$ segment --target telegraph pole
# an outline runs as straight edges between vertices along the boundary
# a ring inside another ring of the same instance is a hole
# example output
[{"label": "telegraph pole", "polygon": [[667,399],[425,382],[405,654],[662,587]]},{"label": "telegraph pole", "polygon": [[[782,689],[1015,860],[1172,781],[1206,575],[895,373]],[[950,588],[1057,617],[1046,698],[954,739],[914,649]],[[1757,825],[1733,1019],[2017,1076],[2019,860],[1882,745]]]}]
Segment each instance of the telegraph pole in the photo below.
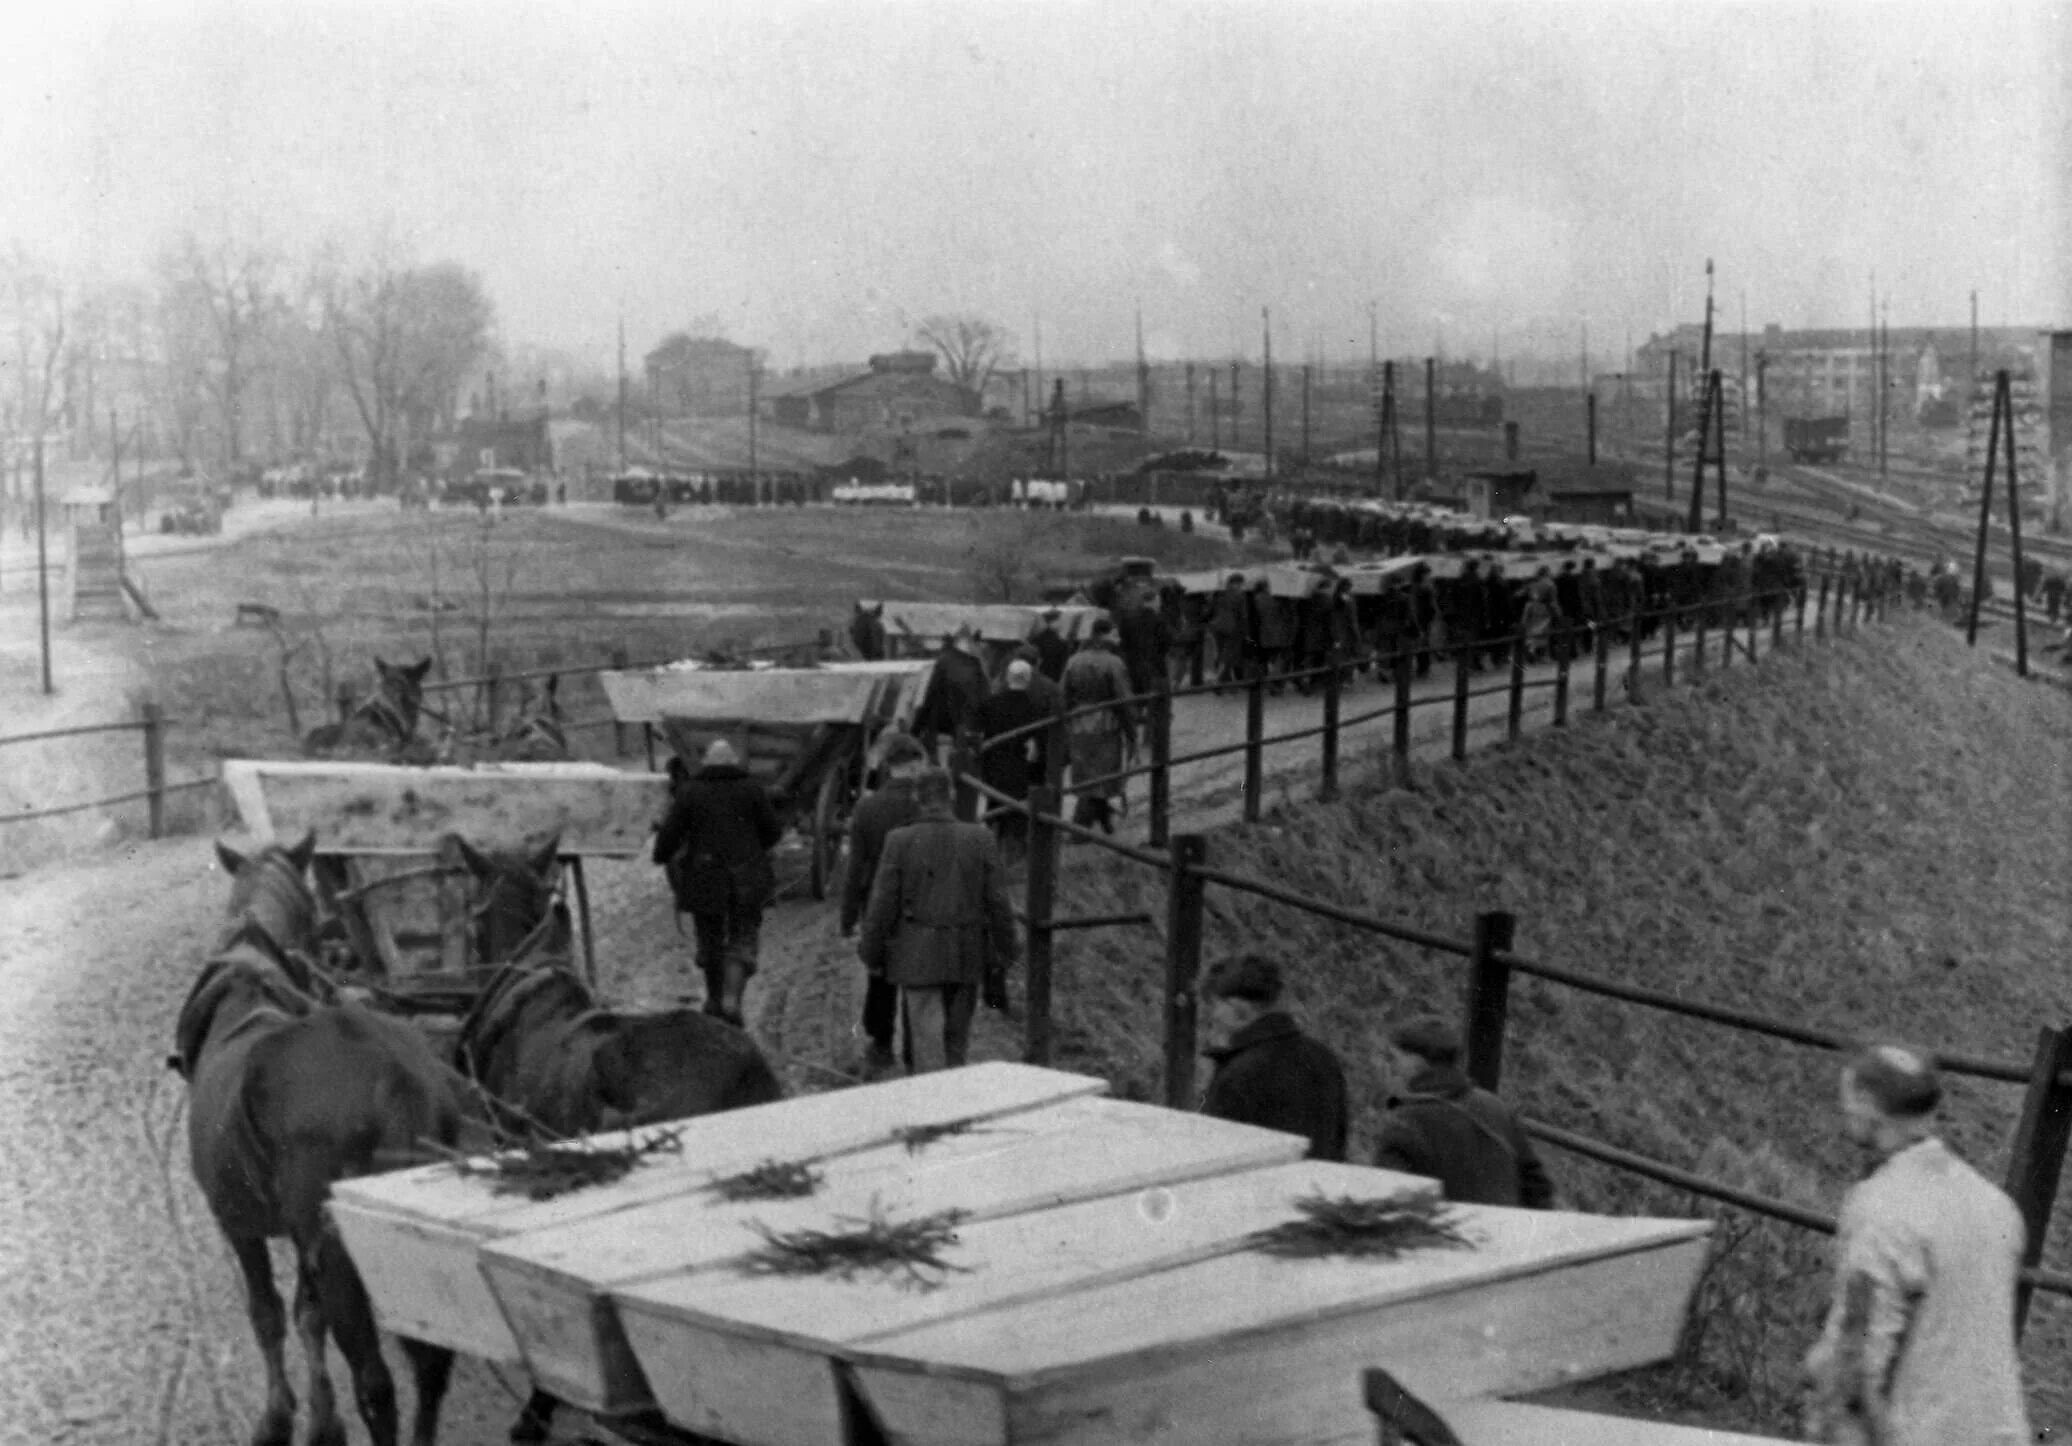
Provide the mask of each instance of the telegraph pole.
[{"label": "telegraph pole", "polygon": [[1311,393],[1313,368],[1311,363],[1304,363],[1301,372],[1302,389],[1301,398],[1302,437],[1301,446],[1301,465],[1305,470],[1309,466],[1311,447]]},{"label": "telegraph pole", "polygon": [[39,618],[42,692],[47,695],[54,693],[51,663],[46,527],[44,444],[45,415],[48,405],[48,371],[47,367],[43,401],[36,419],[36,432],[33,444],[33,466],[36,512]]},{"label": "telegraph pole", "polygon": [[747,350],[748,416],[748,454],[751,488],[758,487],[759,368],[753,347]]},{"label": "telegraph pole", "polygon": [[1677,363],[1677,353],[1673,346],[1669,355],[1669,367],[1666,398],[1665,457],[1665,500],[1674,502],[1674,453],[1676,433]]},{"label": "telegraph pole", "polygon": [[627,469],[626,421],[627,397],[627,383],[625,363],[625,327],[622,313],[618,323],[617,397],[618,464],[620,473],[625,473]]},{"label": "telegraph pole", "polygon": [[1184,380],[1186,400],[1186,441],[1189,448],[1195,444],[1197,432],[1196,427],[1196,385],[1195,364],[1191,360],[1184,365]]},{"label": "telegraph pole", "polygon": [[1140,429],[1143,435],[1149,436],[1151,396],[1150,377],[1143,336],[1141,305],[1136,308],[1136,356]]},{"label": "telegraph pole", "polygon": [[1211,365],[1207,369],[1209,389],[1210,451],[1215,452],[1220,451],[1220,420],[1219,369]]},{"label": "telegraph pole", "polygon": [[1271,480],[1276,474],[1273,438],[1273,369],[1271,347],[1270,311],[1262,306],[1263,364],[1262,399],[1263,411],[1263,445],[1266,475]]},{"label": "telegraph pole", "polygon": [[1436,480],[1437,474],[1436,459],[1436,414],[1437,358],[1433,356],[1426,359],[1426,407],[1426,476],[1428,480]]}]

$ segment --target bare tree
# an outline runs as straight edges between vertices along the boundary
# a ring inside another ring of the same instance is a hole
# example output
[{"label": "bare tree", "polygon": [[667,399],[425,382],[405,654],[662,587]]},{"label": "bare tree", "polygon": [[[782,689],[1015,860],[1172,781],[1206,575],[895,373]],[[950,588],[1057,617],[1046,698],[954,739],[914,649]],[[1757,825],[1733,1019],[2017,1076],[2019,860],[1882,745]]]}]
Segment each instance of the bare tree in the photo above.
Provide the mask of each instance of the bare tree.
[{"label": "bare tree", "polygon": [[408,459],[408,432],[451,419],[466,375],[488,351],[495,312],[476,274],[450,261],[419,268],[402,266],[392,245],[383,245],[369,265],[349,275],[328,267],[322,284],[326,325],[339,366],[339,379],[365,427],[372,449],[377,477],[393,483]]},{"label": "bare tree", "polygon": [[995,371],[1012,360],[1013,334],[985,319],[968,313],[935,315],[924,319],[915,330],[918,338],[934,348],[943,360],[947,377],[982,401],[985,389]]},{"label": "bare tree", "polygon": [[278,282],[278,262],[270,251],[225,240],[206,246],[188,232],[161,252],[159,263],[163,317],[169,333],[180,333],[175,349],[210,402],[219,422],[223,459],[233,467],[242,459],[251,384],[260,364],[265,335],[282,305]]}]

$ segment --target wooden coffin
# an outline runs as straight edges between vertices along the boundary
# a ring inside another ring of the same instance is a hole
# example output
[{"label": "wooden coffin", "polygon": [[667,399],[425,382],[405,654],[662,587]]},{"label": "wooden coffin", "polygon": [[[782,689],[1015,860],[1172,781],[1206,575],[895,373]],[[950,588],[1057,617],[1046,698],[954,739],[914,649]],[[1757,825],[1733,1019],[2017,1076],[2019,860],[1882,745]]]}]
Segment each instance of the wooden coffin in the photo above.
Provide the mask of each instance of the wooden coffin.
[{"label": "wooden coffin", "polygon": [[417,767],[337,761],[224,760],[222,774],[247,829],[260,838],[289,842],[314,831],[320,854],[431,854],[446,833],[458,833],[482,848],[536,848],[558,834],[561,853],[629,857],[639,854],[668,801],[667,780],[659,775],[621,771],[593,762],[501,763],[462,767]]},{"label": "wooden coffin", "polygon": [[1779,1446],[1781,1439],[1501,1401],[1442,1403],[1436,1411],[1466,1446]]},{"label": "wooden coffin", "polygon": [[1308,1446],[1373,1442],[1377,1428],[1363,1401],[1361,1372],[1379,1365],[1426,1402],[1528,1391],[1627,1369],[1671,1354],[1704,1261],[1708,1223],[1461,1207],[1475,1249],[1421,1251],[1393,1261],[1279,1259],[1248,1251],[949,1322],[924,1322],[875,1336],[852,1349],[857,1387],[894,1439],[916,1446],[1042,1441],[1047,1446],[1102,1446],[1155,1439],[1223,1446]]},{"label": "wooden coffin", "polygon": [[834,1157],[888,1142],[895,1128],[970,1118],[993,1119],[1106,1090],[1101,1079],[1010,1063],[985,1063],[958,1070],[815,1095],[681,1122],[681,1151],[651,1156],[622,1180],[539,1202],[496,1193],[490,1179],[440,1164],[336,1183],[330,1209],[385,1328],[503,1364],[522,1365],[522,1354],[479,1267],[478,1250],[487,1241],[624,1210],[700,1189],[715,1177],[750,1168],[765,1159]]},{"label": "wooden coffin", "polygon": [[[924,645],[931,651],[940,646],[943,639],[968,626],[980,642],[1018,643],[1031,637],[1048,605],[981,604],[895,600],[862,601],[864,609],[883,609],[882,620],[889,636]],[[1104,609],[1084,605],[1058,606],[1057,631],[1070,641],[1089,637],[1093,620],[1107,615]]]},{"label": "wooden coffin", "polygon": [[619,723],[654,723],[666,717],[721,722],[756,720],[785,724],[856,723],[891,713],[890,703],[907,679],[917,679],[931,665],[925,660],[870,664],[833,664],[807,669],[705,669],[683,666],[604,672],[597,675]]},{"label": "wooden coffin", "polygon": [[[1435,1183],[1387,1171],[1303,1162],[1242,1171],[1107,1195],[1049,1209],[965,1225],[946,1259],[957,1269],[928,1290],[899,1277],[766,1276],[749,1273],[735,1264],[614,1288],[620,1324],[662,1412],[678,1426],[749,1446],[846,1446],[838,1360],[875,1358],[908,1332],[939,1326],[948,1337],[1050,1302],[1074,1315],[1077,1298],[1106,1285],[1109,1299],[1126,1301],[1165,1272],[1237,1251],[1252,1231],[1292,1215],[1286,1202],[1318,1190],[1432,1194]],[[923,1373],[900,1362],[883,1393],[893,1440],[957,1442],[961,1446],[1014,1439],[964,1407],[969,1389],[952,1388],[956,1401],[902,1402],[899,1388]],[[1077,1327],[1082,1337],[1101,1323],[1086,1314]]]},{"label": "wooden coffin", "polygon": [[605,1416],[645,1409],[655,1403],[607,1298],[612,1289],[713,1268],[764,1244],[759,1230],[839,1229],[839,1221],[880,1211],[892,1219],[956,1208],[978,1222],[1110,1195],[1295,1161],[1307,1147],[1303,1138],[1136,1103],[1087,1096],[1020,1113],[914,1151],[895,1143],[828,1162],[820,1188],[809,1198],[728,1203],[707,1192],[674,1197],[657,1205],[491,1242],[481,1252],[482,1268],[509,1321],[534,1381],[557,1396]]}]

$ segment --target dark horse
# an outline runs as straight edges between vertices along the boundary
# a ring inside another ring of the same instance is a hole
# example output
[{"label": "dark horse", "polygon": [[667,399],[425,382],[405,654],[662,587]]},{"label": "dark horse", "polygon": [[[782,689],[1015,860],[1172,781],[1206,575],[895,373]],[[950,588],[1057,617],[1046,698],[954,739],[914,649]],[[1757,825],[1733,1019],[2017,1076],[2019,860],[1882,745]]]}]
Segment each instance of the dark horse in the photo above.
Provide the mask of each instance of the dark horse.
[{"label": "dark horse", "polygon": [[[267,1404],[252,1434],[253,1446],[287,1446],[297,1406],[283,1360],[285,1320],[267,1249],[268,1239],[287,1237],[297,1258],[296,1324],[308,1367],[311,1446],[342,1446],[346,1439],[325,1363],[325,1337],[334,1336],[351,1370],[357,1404],[374,1446],[397,1446],[397,1398],[365,1289],[324,1208],[333,1182],[419,1161],[427,1140],[453,1147],[460,1139],[463,1114],[453,1077],[416,1030],[356,1006],[334,1002],[303,959],[314,941],[315,903],[304,877],[315,842],[307,838],[291,849],[272,844],[248,859],[219,843],[218,858],[233,877],[230,929],[201,971],[178,1018],[173,1065],[188,1082],[190,1157],[193,1173],[242,1271],[250,1315],[268,1376]],[[451,1351],[404,1339],[416,1386],[413,1446],[432,1446],[450,1373]]]},{"label": "dark horse", "polygon": [[400,754],[416,741],[416,726],[423,709],[423,682],[433,662],[429,657],[409,666],[392,665],[376,656],[377,687],[375,693],[361,703],[339,722],[322,725],[304,735],[303,752],[310,756],[344,753],[374,753],[391,756]]},{"label": "dark horse", "polygon": [[[449,840],[481,887],[473,918],[476,947],[484,962],[502,964],[462,1022],[456,1045],[457,1066],[495,1101],[510,1108],[522,1124],[568,1135],[683,1118],[778,1100],[784,1094],[775,1072],[749,1035],[696,1009],[627,1013],[603,1008],[573,967],[568,912],[553,896],[554,842],[532,856],[486,855],[454,836]],[[536,1389],[510,1433],[515,1441],[544,1441],[557,1402]]]}]

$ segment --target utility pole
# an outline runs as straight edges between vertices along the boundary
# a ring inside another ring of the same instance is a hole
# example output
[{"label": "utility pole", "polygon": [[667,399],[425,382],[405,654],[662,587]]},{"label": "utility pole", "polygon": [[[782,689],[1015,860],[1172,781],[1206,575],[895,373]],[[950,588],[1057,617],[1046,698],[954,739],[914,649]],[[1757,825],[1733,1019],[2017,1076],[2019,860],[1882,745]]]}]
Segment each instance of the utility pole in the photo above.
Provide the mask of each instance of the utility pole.
[{"label": "utility pole", "polygon": [[[1381,391],[1376,403],[1377,432],[1376,437],[1375,492],[1380,494],[1389,438],[1394,428],[1394,362],[1382,363],[1380,383]],[[1400,493],[1400,475],[1397,488]]]},{"label": "utility pole", "polygon": [[1889,297],[1884,304],[1879,321],[1879,438],[1879,474],[1881,483],[1887,479],[1890,417],[1888,399],[1891,388],[1891,365],[1889,331]]},{"label": "utility pole", "polygon": [[1749,333],[1747,307],[1747,293],[1745,285],[1741,290],[1740,389],[1741,454],[1745,461],[1748,440],[1746,424],[1748,417],[1750,401]]},{"label": "utility pole", "polygon": [[1150,418],[1151,396],[1150,375],[1144,344],[1141,305],[1136,308],[1136,352],[1140,432],[1147,437],[1150,433]]},{"label": "utility pole", "polygon": [[1234,450],[1239,446],[1239,434],[1238,418],[1240,411],[1239,371],[1240,362],[1234,357],[1230,364],[1230,383],[1229,394],[1231,399],[1232,419],[1230,431],[1230,440]]},{"label": "utility pole", "polygon": [[1302,435],[1300,458],[1302,467],[1306,470],[1310,464],[1311,442],[1311,394],[1313,365],[1305,362],[1301,371],[1302,388],[1301,399]]},{"label": "utility pole", "polygon": [[1274,454],[1273,425],[1273,369],[1271,344],[1270,311],[1262,306],[1263,362],[1262,401],[1263,409],[1263,444],[1266,476],[1271,480],[1276,474],[1276,460]]},{"label": "utility pole", "polygon": [[1220,420],[1219,369],[1211,365],[1207,370],[1209,388],[1210,452],[1220,451]]},{"label": "utility pole", "polygon": [[617,398],[618,465],[621,474],[627,470],[626,423],[627,385],[625,362],[625,327],[622,313],[618,323]]},{"label": "utility pole", "polygon": [[1966,414],[1968,418],[1972,394],[1976,390],[1979,373],[1978,293],[1975,288],[1970,291],[1970,374],[1968,380],[1966,402]]},{"label": "utility pole", "polygon": [[1190,361],[1185,364],[1184,379],[1186,402],[1186,443],[1191,448],[1196,442],[1196,387],[1195,364]]},{"label": "utility pole", "polygon": [[1766,475],[1767,471],[1766,375],[1767,355],[1759,351],[1756,356],[1755,390],[1758,448],[1758,470]]},{"label": "utility pole", "polygon": [[1589,338],[1587,317],[1581,323],[1580,361],[1581,373],[1581,389],[1587,393],[1590,387]]},{"label": "utility pole", "polygon": [[1677,353],[1673,347],[1669,354],[1669,366],[1666,396],[1665,457],[1665,500],[1674,502],[1674,473],[1676,428],[1677,366]]},{"label": "utility pole", "polygon": [[1032,321],[1035,379],[1035,391],[1037,396],[1044,396],[1040,314],[1032,312]]},{"label": "utility pole", "polygon": [[51,664],[46,527],[44,440],[45,421],[48,405],[48,368],[46,368],[44,399],[35,422],[36,430],[33,445],[33,467],[36,513],[39,617],[42,692],[46,695],[54,693]]},{"label": "utility pole", "polygon": [[117,410],[111,406],[110,413],[111,462],[111,495],[114,507],[115,517],[118,570],[125,570],[122,480],[121,471],[121,439]]},{"label": "utility pole", "polygon": [[747,353],[748,413],[748,449],[750,480],[753,489],[758,483],[759,370],[755,351],[751,346]]},{"label": "utility pole", "polygon": [[1711,370],[1711,354],[1714,320],[1714,296],[1713,289],[1714,267],[1713,260],[1707,257],[1705,270],[1707,290],[1699,377],[1709,377]]},{"label": "utility pole", "polygon": [[1425,399],[1426,429],[1426,479],[1436,481],[1437,474],[1436,453],[1436,421],[1437,357],[1433,356],[1426,359]]}]

